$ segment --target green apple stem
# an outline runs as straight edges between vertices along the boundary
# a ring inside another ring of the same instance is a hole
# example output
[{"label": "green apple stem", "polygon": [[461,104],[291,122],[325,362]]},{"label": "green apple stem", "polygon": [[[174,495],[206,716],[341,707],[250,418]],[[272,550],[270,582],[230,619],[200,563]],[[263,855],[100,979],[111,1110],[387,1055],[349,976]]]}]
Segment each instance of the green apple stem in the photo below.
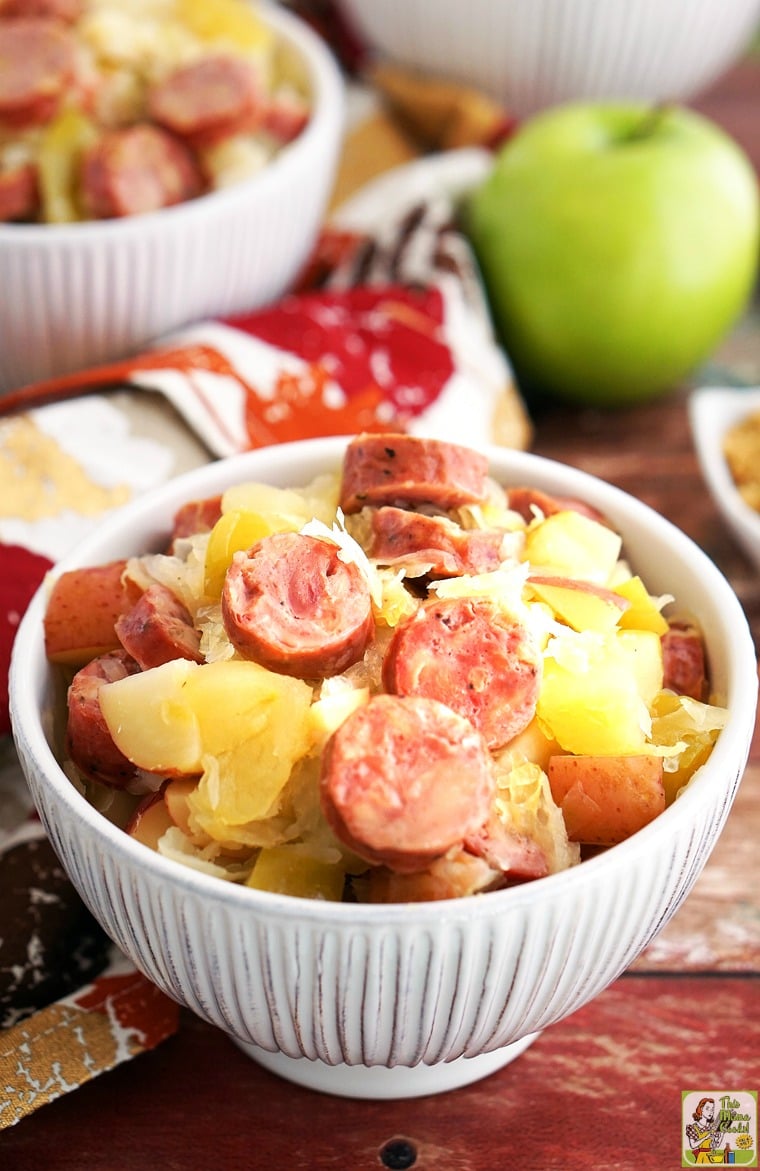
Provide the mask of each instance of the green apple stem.
[{"label": "green apple stem", "polygon": [[624,140],[630,142],[640,141],[648,138],[657,131],[664,119],[672,111],[672,105],[668,103],[660,103],[648,109],[642,118],[632,128]]}]

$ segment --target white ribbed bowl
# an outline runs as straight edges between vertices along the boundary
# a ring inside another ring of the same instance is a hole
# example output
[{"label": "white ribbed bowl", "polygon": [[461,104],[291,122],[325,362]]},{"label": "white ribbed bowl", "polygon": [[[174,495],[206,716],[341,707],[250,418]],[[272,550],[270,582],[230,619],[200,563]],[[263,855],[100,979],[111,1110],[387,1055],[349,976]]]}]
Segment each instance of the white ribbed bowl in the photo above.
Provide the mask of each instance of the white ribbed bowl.
[{"label": "white ribbed bowl", "polygon": [[312,117],[304,132],[253,178],[181,205],[126,219],[61,225],[0,224],[0,392],[134,353],[157,336],[197,319],[248,311],[276,299],[290,286],[314,245],[332,188],[343,134],[344,88],[339,69],[323,41],[303,21],[279,7],[261,1],[260,14],[304,60],[313,94]]},{"label": "white ribbed bowl", "polygon": [[711,83],[734,61],[748,41],[760,17],[760,0],[606,0],[338,0],[340,9],[363,43],[394,62],[481,88],[521,116],[560,102],[583,98],[625,98],[658,101],[685,101]]},{"label": "white ribbed bowl", "polygon": [[[139,968],[171,996],[226,1032],[262,1064],[295,1082],[354,1097],[401,1097],[438,1092],[480,1078],[513,1058],[543,1029],[582,1006],[626,969],[674,913],[695,882],[724,824],[742,776],[754,724],[757,678],[753,645],[740,604],[717,568],[689,539],[640,502],[580,472],[534,456],[499,448],[488,451],[493,473],[503,482],[534,484],[547,492],[586,498],[607,514],[624,536],[627,554],[655,593],[671,592],[699,619],[706,636],[713,681],[731,709],[729,721],[708,762],[674,806],[625,843],[568,871],[501,892],[429,904],[360,906],[308,901],[240,888],[175,864],[117,830],[81,797],[58,766],[53,729],[54,678],[43,653],[44,592],[35,597],[17,634],[11,673],[11,711],[18,751],[42,820],[69,876],[96,917]],[[212,494],[246,477],[292,486],[339,464],[345,440],[327,439],[264,449],[196,470],[127,506],[61,566],[93,564],[163,545],[175,508],[188,499]]]}]

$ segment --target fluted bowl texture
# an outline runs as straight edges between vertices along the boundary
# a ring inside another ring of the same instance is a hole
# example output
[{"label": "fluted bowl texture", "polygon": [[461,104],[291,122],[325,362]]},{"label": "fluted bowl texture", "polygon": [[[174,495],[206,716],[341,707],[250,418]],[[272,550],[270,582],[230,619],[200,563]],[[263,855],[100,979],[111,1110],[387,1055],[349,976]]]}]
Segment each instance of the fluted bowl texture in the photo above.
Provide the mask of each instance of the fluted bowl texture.
[{"label": "fluted bowl texture", "polygon": [[304,62],[312,94],[312,115],[305,130],[260,171],[248,179],[196,199],[160,211],[120,219],[59,225],[0,224],[0,392],[130,355],[164,334],[199,319],[245,312],[274,301],[288,289],[309,256],[324,217],[335,176],[344,124],[344,85],[339,69],[326,45],[306,23],[277,5],[260,3],[260,15]]},{"label": "fluted bowl texture", "polygon": [[[18,630],[11,673],[12,720],[20,758],[44,825],[70,878],[99,922],[138,967],[172,997],[224,1031],[262,1064],[295,1082],[354,1097],[402,1097],[445,1090],[483,1076],[513,1058],[540,1032],[587,1003],[629,966],[678,909],[707,861],[734,800],[748,754],[756,707],[756,659],[746,620],[733,591],[713,563],[691,540],[643,503],[580,471],[526,453],[490,448],[491,473],[503,483],[530,484],[550,493],[586,499],[607,515],[624,537],[624,552],[655,594],[669,592],[694,613],[705,634],[713,683],[731,713],[709,760],[674,805],[627,841],[565,872],[501,891],[428,904],[354,905],[296,899],[236,886],[181,866],[153,852],[115,827],[86,802],[60,769],[53,706],[63,702],[44,651],[45,588],[40,589]],[[177,506],[248,478],[292,487],[340,465],[345,439],[317,439],[263,449],[197,469],[128,505],[60,565],[64,569],[163,547]]]},{"label": "fluted bowl texture", "polygon": [[634,99],[657,102],[687,101],[710,84],[739,57],[760,20],[760,0],[623,0],[434,0],[337,0],[343,15],[362,43],[393,62],[483,89],[521,117],[562,101],[586,98]]}]

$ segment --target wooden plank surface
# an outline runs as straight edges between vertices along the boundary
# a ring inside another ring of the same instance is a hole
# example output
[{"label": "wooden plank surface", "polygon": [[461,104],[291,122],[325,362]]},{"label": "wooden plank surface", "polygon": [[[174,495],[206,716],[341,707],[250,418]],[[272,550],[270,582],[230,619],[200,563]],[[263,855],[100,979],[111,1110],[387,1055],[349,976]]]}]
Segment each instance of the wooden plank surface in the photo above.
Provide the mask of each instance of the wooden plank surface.
[{"label": "wooden plank surface", "polygon": [[7,1171],[204,1171],[208,1168],[254,1171],[383,1171],[382,1151],[401,1139],[416,1152],[414,1171],[571,1171],[575,1168],[662,1171],[680,1166],[680,1091],[719,1086],[757,1086],[760,1020],[756,977],[624,976],[596,1000],[545,1033],[515,1062],[486,1080],[445,1095],[400,1102],[362,1102],[333,1098],[286,1084],[248,1060],[226,1037],[187,1014],[179,1034],[156,1050],[61,1099],[0,1137],[0,1160]]}]

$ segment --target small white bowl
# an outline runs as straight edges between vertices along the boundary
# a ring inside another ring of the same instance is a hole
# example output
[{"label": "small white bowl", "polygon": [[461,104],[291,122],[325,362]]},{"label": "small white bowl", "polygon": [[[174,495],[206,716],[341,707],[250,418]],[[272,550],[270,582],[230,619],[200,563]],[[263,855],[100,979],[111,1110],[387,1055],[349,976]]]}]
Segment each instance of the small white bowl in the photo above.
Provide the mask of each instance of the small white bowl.
[{"label": "small white bowl", "polygon": [[755,565],[760,569],[760,514],[743,499],[734,482],[723,449],[724,439],[729,429],[750,415],[760,413],[760,387],[742,388],[704,387],[693,391],[689,400],[689,417],[696,451],[703,476],[718,509],[737,541]]},{"label": "small white bowl", "polygon": [[200,318],[246,312],[278,298],[291,284],[308,257],[319,231],[334,180],[344,127],[344,83],[330,50],[305,22],[278,6],[261,2],[260,15],[305,63],[312,95],[312,114],[306,129],[258,173],[244,181],[174,207],[122,219],[61,225],[0,224],[0,392],[131,354],[161,335]]},{"label": "small white bowl", "polygon": [[[731,713],[708,761],[674,804],[634,837],[570,870],[499,892],[426,904],[358,905],[302,900],[240,887],[176,864],[115,828],[85,800],[59,767],[54,729],[55,676],[45,657],[43,631],[46,592],[40,589],[20,626],[14,649],[10,686],[13,727],[20,758],[47,832],[77,890],[102,925],[139,968],[175,999],[223,1030],[262,1065],[298,1084],[350,1097],[395,1098],[440,1092],[479,1079],[513,1059],[544,1029],[587,1003],[627,968],[673,915],[696,881],[724,825],[744,770],[754,726],[757,684],[756,660],[747,622],[732,589],[707,556],[671,524],[636,499],[579,471],[527,453],[492,447],[488,453],[492,473],[504,483],[530,484],[549,493],[583,498],[604,512],[624,537],[626,554],[655,593],[671,592],[695,615],[705,634],[713,684]],[[62,570],[163,547],[175,509],[188,499],[213,495],[234,482],[252,478],[283,486],[303,483],[340,465],[346,439],[321,439],[267,448],[197,469],[128,505],[59,566]]]},{"label": "small white bowl", "polygon": [[558,102],[584,98],[627,98],[654,101],[685,101],[707,86],[734,61],[748,41],[760,17],[760,0],[560,0],[413,0],[337,0],[344,15],[364,43],[396,63],[481,88],[521,117]]}]

